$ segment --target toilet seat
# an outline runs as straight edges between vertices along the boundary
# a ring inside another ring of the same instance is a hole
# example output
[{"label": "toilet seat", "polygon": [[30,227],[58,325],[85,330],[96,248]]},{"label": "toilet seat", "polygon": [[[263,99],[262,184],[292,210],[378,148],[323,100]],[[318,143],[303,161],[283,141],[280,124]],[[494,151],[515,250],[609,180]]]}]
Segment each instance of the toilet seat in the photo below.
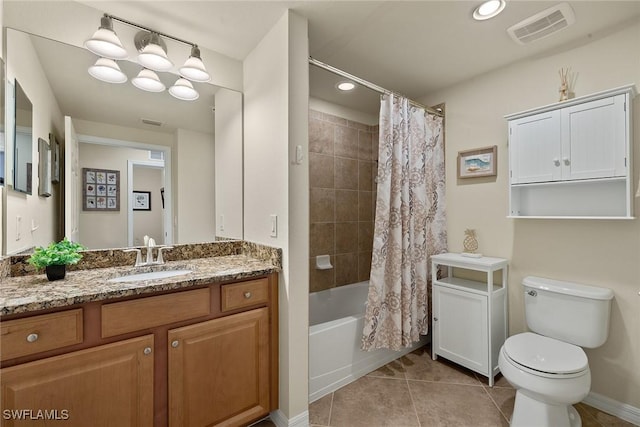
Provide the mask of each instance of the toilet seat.
[{"label": "toilet seat", "polygon": [[548,337],[529,332],[525,332],[508,338],[505,342],[503,348],[504,356],[513,364],[531,374],[551,378],[570,378],[583,375],[589,368],[586,354],[580,347]]}]

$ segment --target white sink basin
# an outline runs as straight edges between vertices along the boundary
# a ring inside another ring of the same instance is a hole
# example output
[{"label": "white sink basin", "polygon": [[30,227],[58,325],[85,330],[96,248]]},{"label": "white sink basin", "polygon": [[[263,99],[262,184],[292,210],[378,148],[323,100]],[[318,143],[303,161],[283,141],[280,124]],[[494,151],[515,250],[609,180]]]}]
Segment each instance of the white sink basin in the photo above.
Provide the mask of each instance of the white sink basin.
[{"label": "white sink basin", "polygon": [[122,276],[107,280],[110,282],[114,282],[118,283],[125,282],[141,281],[150,280],[161,279],[188,274],[192,272],[192,270],[186,269],[179,270],[174,270],[158,271],[143,273]]}]

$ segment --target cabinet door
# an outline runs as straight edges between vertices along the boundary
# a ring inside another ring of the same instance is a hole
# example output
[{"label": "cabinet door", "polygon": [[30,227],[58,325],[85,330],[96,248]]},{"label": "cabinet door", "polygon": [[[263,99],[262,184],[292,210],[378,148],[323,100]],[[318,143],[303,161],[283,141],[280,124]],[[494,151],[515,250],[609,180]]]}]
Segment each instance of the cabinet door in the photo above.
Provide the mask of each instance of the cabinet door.
[{"label": "cabinet door", "polygon": [[561,179],[560,114],[557,110],[509,121],[509,143],[511,180],[512,184],[554,181]]},{"label": "cabinet door", "polygon": [[153,335],[141,337],[2,369],[0,373],[2,380],[2,408],[3,426],[40,426],[58,424],[71,427],[153,426]]},{"label": "cabinet door", "polygon": [[485,375],[489,375],[488,350],[488,331],[487,296],[436,285],[433,288],[433,308],[434,348],[437,354],[461,365],[467,367]]},{"label": "cabinet door", "polygon": [[561,109],[562,131],[562,178],[567,180],[626,176],[626,142],[627,136],[625,94],[589,102]]},{"label": "cabinet door", "polygon": [[202,426],[237,426],[244,425],[269,413],[269,343],[268,308],[261,308],[169,331],[168,337],[169,353],[169,425],[173,427]]}]

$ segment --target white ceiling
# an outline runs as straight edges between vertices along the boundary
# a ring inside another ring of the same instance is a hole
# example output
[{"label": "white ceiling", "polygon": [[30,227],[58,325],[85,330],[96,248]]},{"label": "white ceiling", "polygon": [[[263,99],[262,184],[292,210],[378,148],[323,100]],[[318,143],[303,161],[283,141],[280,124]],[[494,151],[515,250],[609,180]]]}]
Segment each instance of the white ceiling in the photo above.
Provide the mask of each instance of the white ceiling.
[{"label": "white ceiling", "polygon": [[[589,41],[621,28],[640,17],[640,1],[568,1],[576,14],[576,24],[548,38],[523,46],[512,41],[506,32],[507,28],[536,13],[559,3],[559,1],[509,1],[503,13],[495,18],[481,22],[471,19],[472,11],[481,1],[311,1],[133,1],[87,2],[118,16],[126,16],[137,22],[194,40],[210,49],[240,60],[244,59],[288,8],[309,19],[310,56],[394,91],[402,93],[414,99],[525,58],[558,52]],[[315,82],[325,72],[318,72],[312,80],[311,94],[337,103],[345,99],[349,105],[358,108],[358,95],[337,98],[328,77],[323,82]]]},{"label": "white ceiling", "polygon": [[[559,2],[509,0],[504,12],[494,19],[477,23],[471,17],[472,11],[481,1],[320,1],[206,1],[169,0],[165,1],[82,1],[88,6],[199,44],[203,47],[242,61],[288,8],[308,18],[310,55],[315,58],[386,88],[417,99],[433,92],[517,61],[559,52],[594,40],[640,20],[640,0],[616,1],[568,1],[576,14],[576,24],[548,38],[523,46],[513,42],[505,31],[508,27]],[[378,114],[378,95],[367,89],[359,88],[354,93],[340,95],[333,86],[340,78],[311,66],[310,71],[311,95],[371,114]],[[167,121],[171,121],[171,106],[158,104],[156,109],[164,112]],[[135,96],[150,106],[149,93]],[[77,112],[88,109],[88,104],[74,106]],[[48,8],[56,2],[47,1]]]}]

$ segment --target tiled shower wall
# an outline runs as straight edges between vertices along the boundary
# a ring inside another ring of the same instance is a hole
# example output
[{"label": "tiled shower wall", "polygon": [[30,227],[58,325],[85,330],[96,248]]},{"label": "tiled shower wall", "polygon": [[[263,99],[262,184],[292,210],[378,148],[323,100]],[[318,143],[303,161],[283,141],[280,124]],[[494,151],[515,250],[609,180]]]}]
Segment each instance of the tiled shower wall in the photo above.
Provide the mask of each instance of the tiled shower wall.
[{"label": "tiled shower wall", "polygon": [[[310,293],[369,279],[371,260],[376,192],[375,177],[377,173],[378,125],[371,126],[310,109],[309,119],[310,213]],[[316,255],[330,255],[332,270],[316,270]]]}]

